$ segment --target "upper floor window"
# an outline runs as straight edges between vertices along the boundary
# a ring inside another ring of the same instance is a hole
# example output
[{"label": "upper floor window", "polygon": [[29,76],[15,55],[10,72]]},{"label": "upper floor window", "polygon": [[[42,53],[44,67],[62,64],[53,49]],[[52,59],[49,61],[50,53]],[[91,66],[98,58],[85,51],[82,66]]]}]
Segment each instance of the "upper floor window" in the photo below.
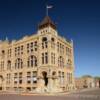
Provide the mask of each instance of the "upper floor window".
[{"label": "upper floor window", "polygon": [[35,42],[31,42],[27,44],[27,53],[32,53],[33,51],[37,51],[37,47],[38,45],[36,40]]},{"label": "upper floor window", "polygon": [[61,43],[57,42],[57,51],[60,53],[64,54],[64,45]]},{"label": "upper floor window", "polygon": [[48,61],[48,53],[46,51],[45,56],[45,62],[47,65]]},{"label": "upper floor window", "polygon": [[15,56],[22,55],[23,53],[24,46],[22,44],[21,46],[15,47]]},{"label": "upper floor window", "polygon": [[49,47],[48,46],[48,42],[47,37],[43,37],[42,40],[42,49]]},{"label": "upper floor window", "polygon": [[67,55],[71,55],[71,49],[68,47],[66,47],[66,53]]},{"label": "upper floor window", "polygon": [[46,52],[44,53],[42,53],[42,64],[47,64],[48,62],[48,53]]},{"label": "upper floor window", "polygon": [[1,52],[1,56],[4,57],[5,57],[5,50],[2,50]]},{"label": "upper floor window", "polygon": [[0,64],[0,71],[3,71],[4,69],[4,61],[1,61]]},{"label": "upper floor window", "polygon": [[18,58],[15,60],[15,69],[19,69],[23,68],[23,63],[22,59]]},{"label": "upper floor window", "polygon": [[51,48],[55,48],[55,39],[53,38],[51,38]]},{"label": "upper floor window", "polygon": [[2,51],[2,55],[5,55],[5,51],[3,49]]},{"label": "upper floor window", "polygon": [[54,64],[55,64],[55,53],[51,53],[51,63]]},{"label": "upper floor window", "polygon": [[7,65],[7,70],[11,70],[11,62],[12,61],[8,60]]},{"label": "upper floor window", "polygon": [[70,85],[72,82],[72,77],[73,79],[72,73],[67,73],[67,80]]},{"label": "upper floor window", "polygon": [[36,56],[32,55],[28,58],[27,65],[28,67],[32,67],[37,66],[37,60]]},{"label": "upper floor window", "polygon": [[44,64],[44,53],[42,53],[42,64]]},{"label": "upper floor window", "polygon": [[29,42],[27,45],[27,53],[29,53]]},{"label": "upper floor window", "polygon": [[67,65],[71,66],[69,65],[72,65],[72,63],[71,59],[68,59],[67,64]]},{"label": "upper floor window", "polygon": [[34,44],[34,50],[37,51],[37,45],[38,47],[37,42],[38,41],[35,41]]},{"label": "upper floor window", "polygon": [[17,84],[18,82],[18,73],[14,73],[14,84]]},{"label": "upper floor window", "polygon": [[62,56],[61,55],[58,59],[58,66],[60,67],[64,67],[64,60]]},{"label": "upper floor window", "polygon": [[11,57],[12,50],[10,49],[8,49],[8,57]]},{"label": "upper floor window", "polygon": [[24,46],[22,44],[21,49],[21,54],[23,54],[23,52]]},{"label": "upper floor window", "polygon": [[7,77],[6,83],[9,84],[10,84],[11,80],[10,77],[11,79],[11,74],[9,72],[6,77]]},{"label": "upper floor window", "polygon": [[57,49],[58,53],[59,51],[60,47],[59,49],[60,45],[59,47],[59,42],[57,42]]}]

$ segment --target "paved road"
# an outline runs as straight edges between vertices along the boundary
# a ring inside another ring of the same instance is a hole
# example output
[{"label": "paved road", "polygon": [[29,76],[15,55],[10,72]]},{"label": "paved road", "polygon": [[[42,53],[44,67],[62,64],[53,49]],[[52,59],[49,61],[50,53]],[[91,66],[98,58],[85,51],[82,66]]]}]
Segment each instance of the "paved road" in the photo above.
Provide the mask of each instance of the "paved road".
[{"label": "paved road", "polygon": [[71,98],[68,100],[72,100],[73,97],[73,100],[100,100],[100,89],[87,89],[89,90],[78,91],[78,92],[67,95],[66,97],[67,97]]},{"label": "paved road", "polygon": [[91,90],[82,91],[75,93],[65,95],[67,94],[60,95],[52,96],[45,95],[47,96],[42,95],[44,96],[40,95],[42,96],[34,95],[25,95],[11,94],[0,94],[0,100],[100,100],[100,89],[93,89]]}]

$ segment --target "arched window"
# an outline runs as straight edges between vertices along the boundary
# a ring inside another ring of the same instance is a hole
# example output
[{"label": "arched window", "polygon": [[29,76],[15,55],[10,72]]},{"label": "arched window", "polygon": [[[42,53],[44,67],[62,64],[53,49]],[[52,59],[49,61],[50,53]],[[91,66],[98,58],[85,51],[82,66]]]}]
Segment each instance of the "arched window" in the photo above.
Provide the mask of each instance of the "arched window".
[{"label": "arched window", "polygon": [[55,48],[55,39],[53,38],[51,38],[51,48]]},{"label": "arched window", "polygon": [[15,69],[19,69],[23,68],[23,63],[22,59],[18,58],[15,60]]},{"label": "arched window", "polygon": [[48,42],[47,37],[43,37],[42,40],[42,49],[49,47],[48,46]]},{"label": "arched window", "polygon": [[7,70],[11,70],[11,62],[12,61],[8,60],[7,65]]},{"label": "arched window", "polygon": [[4,57],[5,57],[5,50],[2,50],[1,52],[1,56]]},{"label": "arched window", "polygon": [[2,55],[5,55],[5,51],[3,49],[2,51]]},{"label": "arched window", "polygon": [[28,58],[27,65],[29,67],[36,67],[37,65],[37,60],[36,56],[32,55]]},{"label": "arched window", "polygon": [[52,73],[53,78],[54,77],[56,76],[56,72],[54,70]]},{"label": "arched window", "polygon": [[69,65],[73,64],[72,63],[71,59],[68,59],[67,64]]},{"label": "arched window", "polygon": [[44,52],[46,53],[42,53],[42,64],[48,64],[48,52]]},{"label": "arched window", "polygon": [[64,67],[64,59],[61,55],[58,59],[58,67]]}]

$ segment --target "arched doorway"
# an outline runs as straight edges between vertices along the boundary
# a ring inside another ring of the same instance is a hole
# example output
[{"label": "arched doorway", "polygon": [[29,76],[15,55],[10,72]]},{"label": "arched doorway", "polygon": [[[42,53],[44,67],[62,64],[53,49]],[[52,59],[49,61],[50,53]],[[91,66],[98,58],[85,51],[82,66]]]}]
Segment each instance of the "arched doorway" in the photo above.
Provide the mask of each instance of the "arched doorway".
[{"label": "arched doorway", "polygon": [[47,72],[43,71],[42,73],[44,81],[44,85],[47,86],[48,85],[48,81]]}]

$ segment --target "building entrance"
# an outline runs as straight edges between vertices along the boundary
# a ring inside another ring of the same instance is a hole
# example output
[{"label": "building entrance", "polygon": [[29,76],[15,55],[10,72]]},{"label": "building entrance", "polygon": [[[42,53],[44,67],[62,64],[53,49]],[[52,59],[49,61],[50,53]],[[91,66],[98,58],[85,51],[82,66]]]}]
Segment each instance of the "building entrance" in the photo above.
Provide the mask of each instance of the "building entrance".
[{"label": "building entrance", "polygon": [[42,72],[43,77],[44,81],[44,85],[47,86],[48,85],[48,81],[47,72],[43,71],[45,72]]}]

